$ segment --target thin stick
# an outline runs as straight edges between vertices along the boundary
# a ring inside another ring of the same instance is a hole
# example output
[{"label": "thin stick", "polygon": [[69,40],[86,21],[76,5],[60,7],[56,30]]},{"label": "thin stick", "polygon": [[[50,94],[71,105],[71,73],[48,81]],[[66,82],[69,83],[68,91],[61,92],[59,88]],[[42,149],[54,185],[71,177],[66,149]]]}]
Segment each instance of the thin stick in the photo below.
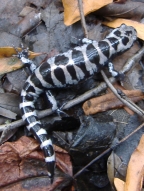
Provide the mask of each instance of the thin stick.
[{"label": "thin stick", "polygon": [[144,44],[141,49],[133,56],[129,59],[128,60],[121,71],[121,73],[125,73],[129,71],[135,64],[137,62],[140,60],[144,53]]},{"label": "thin stick", "polygon": [[[106,83],[102,82],[99,86],[91,90],[90,90],[82,95],[68,102],[64,105],[63,110],[69,109],[70,108],[84,101],[92,96],[95,96],[103,90],[107,88],[107,87]],[[0,132],[1,132],[7,129],[8,128],[14,129],[20,126],[25,125],[25,122],[21,119],[22,120],[18,120],[14,122],[2,125],[0,125]],[[54,112],[50,109],[48,109],[41,111],[37,111],[38,118],[41,119],[52,114]],[[114,78],[110,80],[112,81],[110,82],[113,82]]]},{"label": "thin stick", "polygon": [[78,0],[79,12],[80,12],[81,22],[84,32],[86,38],[88,38],[88,34],[85,20],[83,9],[83,4],[82,0]]},{"label": "thin stick", "polygon": [[101,73],[106,83],[113,93],[114,93],[117,98],[118,96],[118,98],[122,103],[128,107],[133,111],[139,115],[140,116],[144,116],[144,111],[140,110],[142,109],[139,110],[137,106],[137,108],[129,102],[121,97],[117,92],[117,91],[114,87],[110,82],[104,72],[101,70]]}]

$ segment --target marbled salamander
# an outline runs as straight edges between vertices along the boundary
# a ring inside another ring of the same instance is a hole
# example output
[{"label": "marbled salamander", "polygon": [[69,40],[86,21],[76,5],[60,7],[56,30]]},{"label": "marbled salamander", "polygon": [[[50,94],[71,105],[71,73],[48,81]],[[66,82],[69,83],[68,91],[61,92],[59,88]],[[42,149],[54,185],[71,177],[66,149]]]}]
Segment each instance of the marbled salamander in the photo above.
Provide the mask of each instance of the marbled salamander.
[{"label": "marbled salamander", "polygon": [[[57,110],[57,106],[56,101],[48,90],[55,88],[61,88],[76,84],[85,79],[97,73],[100,69],[108,64],[109,70],[113,76],[117,76],[120,74],[116,71],[115,71],[111,62],[109,62],[114,56],[127,50],[132,46],[137,37],[136,30],[132,27],[127,26],[123,24],[118,28],[114,29],[104,40],[98,42],[84,38],[82,41],[83,45],[75,48],[64,53],[56,55],[55,57],[49,58],[46,62],[41,65],[35,70],[33,71],[32,75],[28,77],[21,93],[21,101],[20,106],[23,120],[26,122],[27,128],[33,135],[40,144],[40,146],[44,153],[45,157],[45,162],[47,163],[48,175],[52,180],[54,175],[55,161],[55,156],[51,140],[45,129],[42,128],[42,125],[37,116],[34,104],[37,100],[40,94],[47,90],[47,94],[48,98],[52,105],[52,110]],[[18,56],[24,63],[31,63],[25,53],[21,52]]]}]

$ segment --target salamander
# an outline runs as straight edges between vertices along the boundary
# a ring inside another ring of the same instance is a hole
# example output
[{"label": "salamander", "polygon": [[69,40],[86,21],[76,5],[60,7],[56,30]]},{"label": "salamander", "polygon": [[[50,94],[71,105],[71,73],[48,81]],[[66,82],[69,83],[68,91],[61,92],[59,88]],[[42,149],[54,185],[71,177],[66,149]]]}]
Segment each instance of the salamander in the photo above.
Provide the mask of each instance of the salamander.
[{"label": "salamander", "polygon": [[[82,39],[82,46],[78,46],[66,52],[62,53],[50,58],[36,69],[34,68],[32,74],[27,79],[21,92],[21,100],[20,107],[22,114],[22,119],[26,122],[27,128],[33,135],[40,145],[40,148],[43,150],[47,167],[49,177],[53,182],[55,163],[55,155],[51,139],[47,131],[43,128],[41,123],[37,116],[36,110],[34,104],[37,100],[41,93],[46,92],[48,98],[51,103],[53,111],[57,110],[57,104],[55,99],[49,90],[56,88],[65,88],[79,83],[79,82],[97,74],[104,66],[108,65],[109,70],[112,76],[118,77],[120,75],[114,68],[110,60],[117,55],[124,52],[129,49],[130,49],[133,44],[137,38],[137,32],[133,27],[122,24],[121,26],[113,30],[105,39],[98,42],[94,40],[91,40],[86,38]],[[22,61],[24,63],[31,63],[31,60],[28,59],[28,55],[26,51],[23,51],[18,54],[18,56]]]}]

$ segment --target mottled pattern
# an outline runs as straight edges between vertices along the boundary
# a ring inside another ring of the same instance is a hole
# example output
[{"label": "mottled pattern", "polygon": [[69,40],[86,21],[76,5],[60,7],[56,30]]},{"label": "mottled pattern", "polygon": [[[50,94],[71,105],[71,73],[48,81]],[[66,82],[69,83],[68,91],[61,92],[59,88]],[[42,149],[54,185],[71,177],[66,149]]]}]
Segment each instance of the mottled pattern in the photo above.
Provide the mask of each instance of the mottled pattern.
[{"label": "mottled pattern", "polygon": [[[35,70],[31,76],[27,80],[21,93],[21,102],[20,106],[22,113],[22,118],[26,123],[28,129],[38,141],[42,150],[43,150],[45,157],[45,162],[47,163],[48,175],[52,180],[54,175],[55,161],[55,156],[51,140],[46,131],[43,129],[41,124],[37,117],[34,105],[34,102],[36,102],[39,95],[47,89],[48,90],[56,88],[68,87],[68,86],[76,84],[85,79],[91,76],[96,74],[102,67],[108,64],[109,70],[113,77],[119,75],[114,69],[112,63],[108,62],[116,55],[125,51],[131,47],[136,39],[136,32],[133,27],[129,27],[124,24],[118,28],[114,29],[103,41],[98,42],[84,38],[82,41],[83,45],[75,48],[64,53],[48,59],[48,60]],[[57,109],[56,101],[49,91],[47,91],[47,96],[52,105],[52,109],[55,110]],[[24,62],[28,62],[29,59],[24,59],[24,55],[21,55],[20,59]]]}]

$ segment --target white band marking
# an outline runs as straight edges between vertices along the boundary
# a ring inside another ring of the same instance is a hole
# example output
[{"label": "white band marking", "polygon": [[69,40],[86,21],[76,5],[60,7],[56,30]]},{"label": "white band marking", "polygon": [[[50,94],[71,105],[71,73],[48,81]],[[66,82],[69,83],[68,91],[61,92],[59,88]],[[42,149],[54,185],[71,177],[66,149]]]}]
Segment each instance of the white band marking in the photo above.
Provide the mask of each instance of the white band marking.
[{"label": "white band marking", "polygon": [[37,124],[41,124],[40,121],[37,121],[30,123],[27,127],[28,130],[30,131],[31,127],[35,126]]},{"label": "white band marking", "polygon": [[25,113],[22,117],[23,121],[24,120],[31,116],[37,116],[35,111],[31,111],[33,112]]},{"label": "white band marking", "polygon": [[34,106],[33,102],[29,101],[30,102],[24,102],[20,103],[20,108],[27,107],[25,106],[30,106],[34,108]]},{"label": "white band marking", "polygon": [[42,128],[37,132],[36,133],[38,136],[43,134],[47,134],[46,130]]},{"label": "white band marking", "polygon": [[52,146],[52,143],[51,139],[49,139],[41,143],[40,148],[43,149],[43,147],[50,145]]},{"label": "white band marking", "polygon": [[47,157],[45,158],[45,162],[51,162],[55,161],[55,155],[51,155],[53,156]]}]

